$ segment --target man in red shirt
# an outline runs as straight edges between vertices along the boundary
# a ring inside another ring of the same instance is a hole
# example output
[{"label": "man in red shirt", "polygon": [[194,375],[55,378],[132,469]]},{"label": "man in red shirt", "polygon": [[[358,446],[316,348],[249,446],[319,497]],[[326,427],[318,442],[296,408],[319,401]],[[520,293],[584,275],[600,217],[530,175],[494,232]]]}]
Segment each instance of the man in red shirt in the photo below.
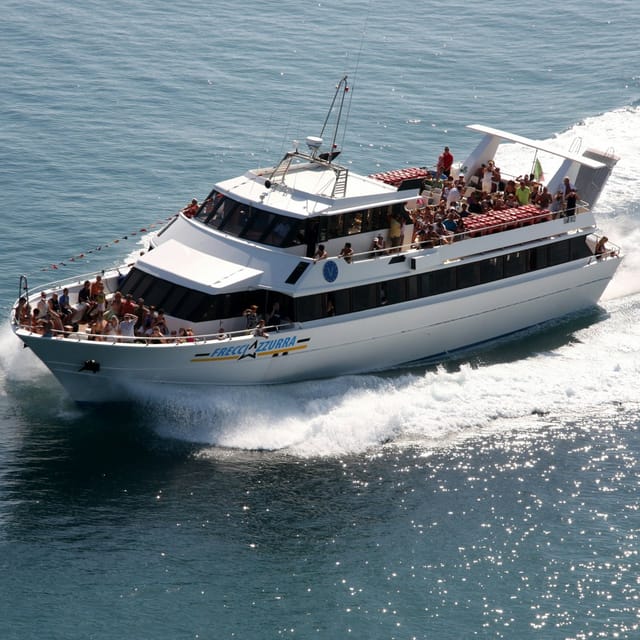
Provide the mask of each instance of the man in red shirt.
[{"label": "man in red shirt", "polygon": [[438,177],[444,175],[450,178],[451,169],[454,159],[452,154],[451,154],[448,146],[445,146],[442,154],[438,157],[437,171]]}]

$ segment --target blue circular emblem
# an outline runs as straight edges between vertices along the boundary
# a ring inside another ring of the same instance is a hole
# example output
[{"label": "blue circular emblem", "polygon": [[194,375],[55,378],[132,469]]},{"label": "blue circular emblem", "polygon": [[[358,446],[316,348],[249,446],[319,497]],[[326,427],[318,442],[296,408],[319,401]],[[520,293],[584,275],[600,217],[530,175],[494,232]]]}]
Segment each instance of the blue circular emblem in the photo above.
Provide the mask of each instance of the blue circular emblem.
[{"label": "blue circular emblem", "polygon": [[338,266],[335,261],[327,260],[323,266],[323,275],[326,281],[330,283],[335,281],[338,275]]}]

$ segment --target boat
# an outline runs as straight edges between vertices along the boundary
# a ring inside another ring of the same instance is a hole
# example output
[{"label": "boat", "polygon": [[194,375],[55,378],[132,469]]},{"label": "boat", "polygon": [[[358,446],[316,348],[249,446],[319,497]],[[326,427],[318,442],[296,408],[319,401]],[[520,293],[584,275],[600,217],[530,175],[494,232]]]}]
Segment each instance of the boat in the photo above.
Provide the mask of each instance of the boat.
[{"label": "boat", "polygon": [[[30,291],[26,276],[20,276],[19,297],[10,320],[14,334],[44,363],[74,401],[82,404],[132,400],[143,385],[189,388],[212,393],[232,385],[279,384],[383,370],[418,361],[439,361],[458,351],[595,306],[623,258],[620,249],[599,232],[592,210],[618,158],[611,153],[588,148],[582,154],[482,125],[468,125],[481,140],[464,161],[449,168],[450,176],[420,165],[363,176],[339,161],[341,150],[336,142],[349,86],[345,75],[339,82],[321,133],[294,144],[276,164],[216,183],[202,202],[173,215],[165,226],[148,238],[148,249],[131,262],[87,276],[58,281]],[[532,167],[540,167],[539,154],[555,157],[558,168],[548,180],[506,166],[482,195],[483,171],[495,166],[498,149],[514,143],[533,153]],[[527,202],[508,207],[498,194],[517,178],[555,195],[569,179],[575,202],[563,198],[558,208]],[[450,195],[452,183],[463,190],[453,208],[485,198],[479,212],[457,216],[457,230],[442,231],[438,217],[444,192]],[[71,302],[63,317],[49,302],[67,289]],[[40,304],[42,312],[34,323],[33,312]],[[99,319],[114,315],[113,326]],[[502,206],[490,208],[493,196]],[[86,294],[97,283],[96,293]]]}]

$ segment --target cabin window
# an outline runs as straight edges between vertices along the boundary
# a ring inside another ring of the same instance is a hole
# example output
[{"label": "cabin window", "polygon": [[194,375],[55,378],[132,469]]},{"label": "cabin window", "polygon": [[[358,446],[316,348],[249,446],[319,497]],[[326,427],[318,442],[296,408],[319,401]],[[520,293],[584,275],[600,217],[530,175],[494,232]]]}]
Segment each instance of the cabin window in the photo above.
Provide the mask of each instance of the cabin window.
[{"label": "cabin window", "polygon": [[386,299],[384,304],[397,304],[406,301],[407,297],[407,285],[410,278],[405,279],[401,279],[388,280],[385,284],[384,291]]},{"label": "cabin window", "polygon": [[477,263],[479,271],[479,283],[486,283],[501,279],[503,276],[503,262],[502,257],[494,257]]},{"label": "cabin window", "polygon": [[565,240],[561,242],[555,243],[549,246],[550,263],[553,265],[561,264],[566,262],[570,260],[569,247],[569,242]]},{"label": "cabin window", "polygon": [[593,256],[592,253],[588,246],[584,237],[579,237],[570,239],[570,250],[571,260],[574,260]]},{"label": "cabin window", "polygon": [[504,256],[504,277],[510,277],[526,273],[528,264],[527,260],[528,256],[528,252],[524,251],[516,252]]},{"label": "cabin window", "polygon": [[458,266],[456,270],[457,286],[460,289],[474,286],[480,283],[480,271],[478,263],[471,263]]}]

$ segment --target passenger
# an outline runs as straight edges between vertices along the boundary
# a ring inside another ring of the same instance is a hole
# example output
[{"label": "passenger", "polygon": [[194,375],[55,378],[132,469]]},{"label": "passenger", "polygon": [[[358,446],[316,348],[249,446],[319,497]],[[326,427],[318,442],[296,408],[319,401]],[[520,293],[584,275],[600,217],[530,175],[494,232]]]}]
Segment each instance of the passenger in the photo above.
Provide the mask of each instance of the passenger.
[{"label": "passenger", "polygon": [[105,321],[103,317],[103,313],[98,313],[92,323],[91,331],[95,336],[95,341],[104,341],[106,337],[104,337],[106,325]]},{"label": "passenger", "polygon": [[227,338],[229,338],[228,337],[222,324],[223,323],[220,323],[218,331],[217,338],[219,340],[223,340]]},{"label": "passenger", "polygon": [[195,337],[193,329],[189,326],[186,330],[187,342],[194,343],[195,341]]},{"label": "passenger", "polygon": [[442,154],[438,157],[437,166],[437,173],[438,177],[445,176],[448,178],[451,174],[451,170],[454,159],[453,155],[452,155],[448,146],[445,146]]},{"label": "passenger", "polygon": [[536,195],[535,204],[542,209],[549,210],[550,207],[553,200],[552,196],[549,192],[547,186],[544,186],[540,192]]},{"label": "passenger", "polygon": [[517,190],[516,184],[514,180],[509,180],[505,186],[504,190],[504,194],[505,200],[507,199],[508,195],[513,195],[515,198],[516,188]]},{"label": "passenger", "polygon": [[64,324],[59,313],[54,310],[54,305],[50,305],[48,312],[47,317],[50,322],[52,326],[52,330],[60,336],[64,331]]},{"label": "passenger", "polygon": [[58,302],[62,319],[66,323],[67,319],[71,317],[73,311],[70,304],[69,290],[65,287],[63,290],[62,294],[60,294],[58,298]]},{"label": "passenger", "polygon": [[102,281],[102,275],[97,275],[95,280],[90,286],[90,298],[95,301],[96,300],[96,296],[100,293],[104,294],[104,285]]},{"label": "passenger", "polygon": [[385,242],[382,234],[379,234],[373,239],[371,248],[372,252],[371,257],[375,258],[383,255],[385,247]]},{"label": "passenger", "polygon": [[398,251],[403,243],[403,233],[404,225],[403,220],[399,214],[392,214],[388,216],[389,224],[389,236],[392,249],[391,253]]},{"label": "passenger", "polygon": [[529,203],[531,194],[531,190],[525,181],[521,180],[517,189],[516,188],[515,196],[520,206],[523,206]]},{"label": "passenger", "polygon": [[457,184],[453,184],[449,190],[446,199],[446,206],[450,207],[457,204],[460,200],[462,196]]},{"label": "passenger", "polygon": [[607,255],[606,244],[608,242],[608,238],[606,236],[602,236],[597,242],[595,246],[594,253],[599,261]]},{"label": "passenger", "polygon": [[108,307],[106,313],[110,319],[114,315],[118,320],[122,317],[122,303],[123,305],[122,295],[120,291],[116,291],[112,298],[109,302]]},{"label": "passenger", "polygon": [[112,337],[119,335],[119,321],[117,316],[114,313],[105,324],[103,332],[105,336]]},{"label": "passenger", "polygon": [[505,204],[506,208],[514,208],[518,206],[519,206],[519,202],[514,194],[508,193],[510,194],[506,194],[505,200]]},{"label": "passenger", "polygon": [[131,293],[126,294],[121,306],[121,315],[123,319],[126,314],[133,314],[136,310],[136,304],[134,301]]},{"label": "passenger", "polygon": [[157,344],[164,341],[165,337],[161,330],[158,326],[152,328],[150,336],[149,337],[153,340],[151,341],[153,344]]},{"label": "passenger", "polygon": [[14,310],[14,322],[20,326],[24,324],[28,320],[29,314],[29,310],[27,300],[25,296],[21,296]]},{"label": "passenger", "polygon": [[468,209],[469,213],[478,214],[482,213],[481,196],[481,192],[475,191],[471,193],[467,199]]},{"label": "passenger", "polygon": [[493,162],[494,161],[490,161],[489,164],[492,168],[492,192],[501,191],[504,189],[504,184],[502,180],[500,167],[499,169]]},{"label": "passenger", "polygon": [[167,337],[170,333],[163,310],[162,309],[158,309],[157,315],[153,323],[153,329],[158,329],[163,337]]},{"label": "passenger", "polygon": [[491,161],[489,165],[483,165],[484,168],[482,177],[481,184],[482,191],[488,194],[492,193],[493,171],[492,167],[494,165]]},{"label": "passenger", "polygon": [[258,321],[258,317],[257,313],[258,309],[258,306],[254,304],[247,308],[243,313],[246,319],[246,329],[253,329],[257,325]]},{"label": "passenger", "polygon": [[350,264],[352,261],[353,253],[354,253],[350,242],[346,242],[338,257],[340,257],[344,259],[346,263]]},{"label": "passenger", "polygon": [[40,295],[40,298],[37,304],[37,306],[39,313],[39,318],[42,319],[46,317],[48,312],[49,307],[48,304],[46,294],[43,290]]},{"label": "passenger", "polygon": [[458,229],[458,218],[456,210],[451,210],[443,222],[443,226],[444,226],[446,230],[453,234],[457,233]]},{"label": "passenger", "polygon": [[253,333],[255,337],[261,337],[268,338],[269,336],[265,328],[265,323],[264,319],[261,319],[256,326]]},{"label": "passenger", "polygon": [[209,195],[205,200],[203,204],[203,209],[205,222],[209,222],[210,217],[213,212],[214,207],[214,203],[213,199]]},{"label": "passenger", "polygon": [[314,261],[325,259],[329,256],[325,248],[325,244],[319,244],[313,258]]},{"label": "passenger", "polygon": [[568,176],[563,179],[562,192],[564,200],[565,199],[566,199],[571,191],[575,190],[575,188],[571,183],[569,178]]},{"label": "passenger", "polygon": [[198,202],[196,198],[193,198],[191,202],[182,209],[181,212],[185,217],[189,218],[193,218],[196,214],[198,210]]},{"label": "passenger", "polygon": [[564,204],[563,200],[562,191],[558,190],[555,195],[550,205],[550,211],[554,219],[558,217],[562,217],[563,215]]},{"label": "passenger", "polygon": [[271,312],[268,319],[268,324],[271,326],[277,326],[281,324],[280,303],[276,301],[273,305]]},{"label": "passenger", "polygon": [[101,280],[97,281],[97,282],[95,287],[92,287],[92,300],[94,304],[94,307],[92,311],[92,315],[99,314],[103,314],[106,309],[106,297],[104,291],[104,284]]},{"label": "passenger", "polygon": [[133,341],[135,337],[135,326],[137,318],[134,314],[130,313],[125,313],[123,320],[120,323],[120,334],[125,341]]},{"label": "passenger", "polygon": [[32,312],[30,319],[30,327],[31,332],[40,334],[42,331],[42,322],[40,317],[40,313],[39,308],[35,307]]},{"label": "passenger", "polygon": [[77,313],[73,315],[75,319],[80,322],[87,319],[89,316],[93,307],[93,303],[91,299],[91,284],[89,280],[85,281],[82,289],[78,293],[78,305],[76,308]]},{"label": "passenger", "polygon": [[433,228],[439,237],[440,241],[440,244],[451,244],[453,240],[453,234],[447,231],[442,221],[443,220],[437,220],[434,224]]},{"label": "passenger", "polygon": [[579,197],[574,188],[565,196],[565,216],[574,216],[576,213],[576,209],[578,197]]}]

